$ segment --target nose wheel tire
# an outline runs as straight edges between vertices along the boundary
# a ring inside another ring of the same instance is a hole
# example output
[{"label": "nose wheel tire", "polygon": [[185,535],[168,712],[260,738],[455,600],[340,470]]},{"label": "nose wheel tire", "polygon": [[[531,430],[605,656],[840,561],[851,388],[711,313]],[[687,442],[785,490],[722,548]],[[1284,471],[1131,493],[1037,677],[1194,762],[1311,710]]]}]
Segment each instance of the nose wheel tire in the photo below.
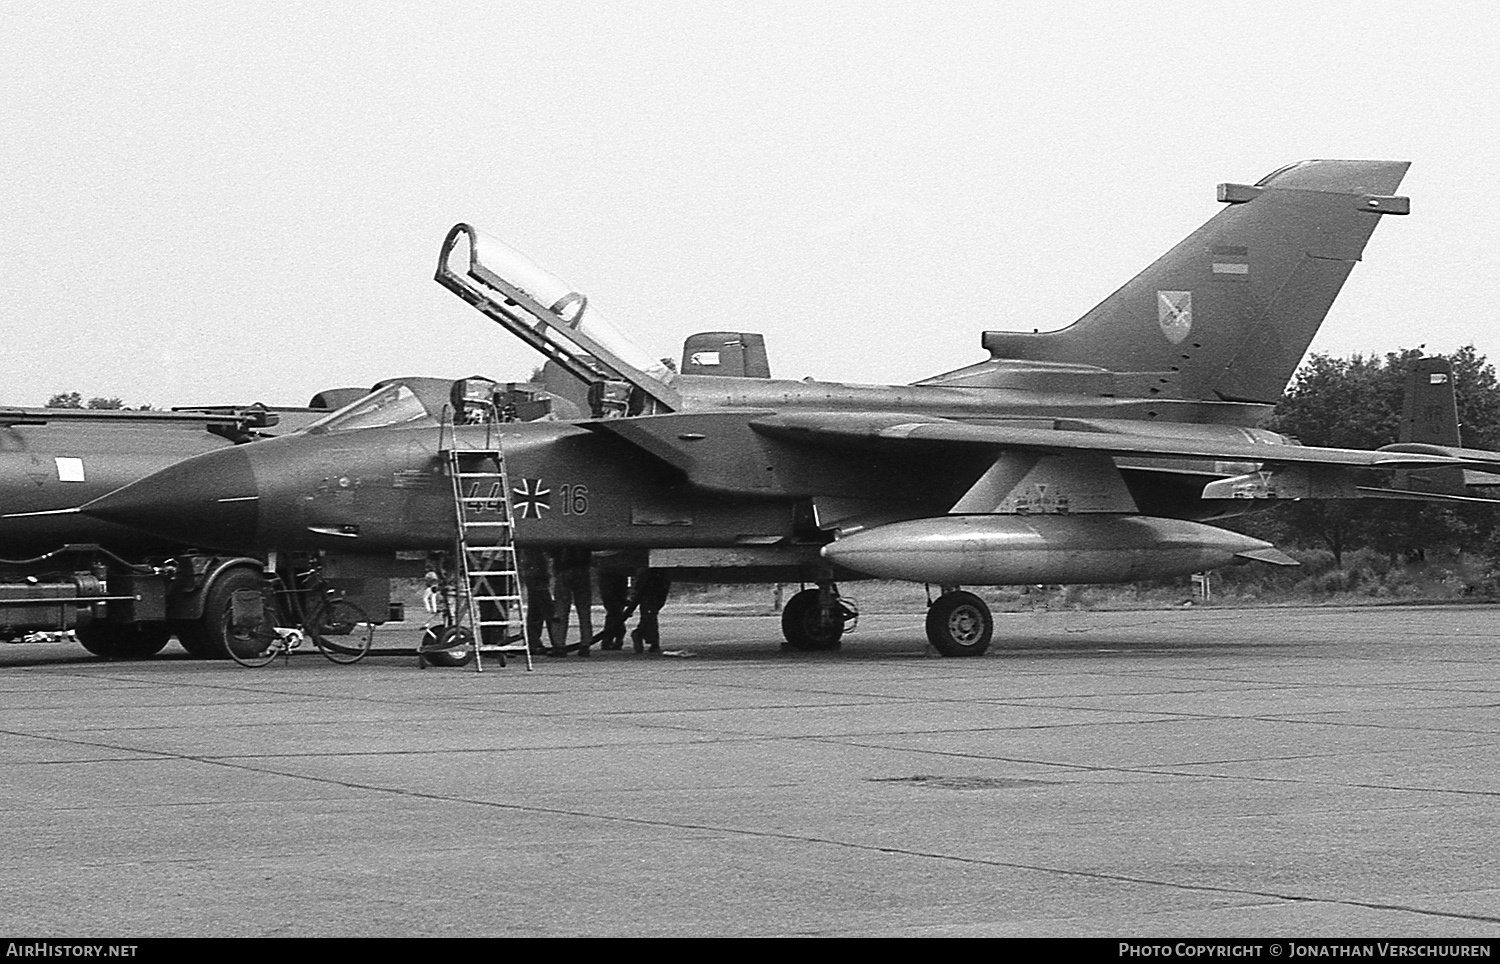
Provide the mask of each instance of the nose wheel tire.
[{"label": "nose wheel tire", "polygon": [[944,657],[972,657],[982,655],[989,646],[993,631],[993,620],[987,605],[974,594],[962,590],[944,594],[931,604],[926,619],[926,632],[930,642]]},{"label": "nose wheel tire", "polygon": [[466,665],[473,659],[472,638],[467,629],[455,626],[439,627],[435,626],[426,630],[423,635],[420,650],[420,656],[427,664],[443,667],[454,667]]}]

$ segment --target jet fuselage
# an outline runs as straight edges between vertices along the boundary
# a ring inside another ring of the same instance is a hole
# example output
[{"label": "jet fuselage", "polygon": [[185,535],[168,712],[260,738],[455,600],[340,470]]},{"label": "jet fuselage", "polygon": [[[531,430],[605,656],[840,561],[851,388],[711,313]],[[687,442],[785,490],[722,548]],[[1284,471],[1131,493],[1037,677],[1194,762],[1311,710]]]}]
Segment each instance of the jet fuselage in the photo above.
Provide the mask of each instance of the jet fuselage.
[{"label": "jet fuselage", "polygon": [[4,492],[0,523],[0,557],[17,560],[50,552],[65,544],[98,543],[124,555],[166,549],[170,543],[157,536],[67,511],[189,457],[231,446],[228,440],[205,431],[202,425],[55,421],[0,427],[0,492]]}]

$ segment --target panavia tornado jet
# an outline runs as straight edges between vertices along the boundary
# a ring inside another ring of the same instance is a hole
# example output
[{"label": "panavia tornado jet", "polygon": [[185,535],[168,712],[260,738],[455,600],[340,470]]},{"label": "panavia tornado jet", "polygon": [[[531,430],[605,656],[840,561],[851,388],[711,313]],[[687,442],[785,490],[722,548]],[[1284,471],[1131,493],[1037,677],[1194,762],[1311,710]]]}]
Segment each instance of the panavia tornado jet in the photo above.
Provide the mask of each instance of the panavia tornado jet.
[{"label": "panavia tornado jet", "polygon": [[[753,336],[699,335],[676,373],[633,344],[588,299],[517,252],[462,223],[448,232],[435,279],[539,351],[585,407],[578,418],[445,427],[397,386],[350,406],[303,433],[192,458],[83,506],[84,514],[201,546],[317,553],[375,561],[413,550],[451,549],[458,529],[443,449],[499,439],[511,491],[489,494],[494,512],[510,511],[518,546],[603,549],[683,578],[800,581],[816,585],[792,597],[781,620],[789,643],[804,650],[836,647],[852,614],[836,587],[840,580],[877,576],[939,587],[926,618],[928,638],[944,656],[978,656],[990,643],[993,621],[984,601],[960,586],[1122,582],[1184,574],[1241,561],[1292,562],[1266,542],[1207,524],[1265,500],[1389,495],[1367,478],[1371,471],[1475,467],[1462,454],[1312,448],[1254,426],[1270,412],[1380,219],[1410,209],[1396,192],[1407,162],[1318,159],[1292,164],[1251,185],[1220,184],[1222,211],[1080,319],[1056,332],[985,332],[988,360],[905,386],[776,380],[743,365]],[[741,375],[714,374],[733,358]]]}]

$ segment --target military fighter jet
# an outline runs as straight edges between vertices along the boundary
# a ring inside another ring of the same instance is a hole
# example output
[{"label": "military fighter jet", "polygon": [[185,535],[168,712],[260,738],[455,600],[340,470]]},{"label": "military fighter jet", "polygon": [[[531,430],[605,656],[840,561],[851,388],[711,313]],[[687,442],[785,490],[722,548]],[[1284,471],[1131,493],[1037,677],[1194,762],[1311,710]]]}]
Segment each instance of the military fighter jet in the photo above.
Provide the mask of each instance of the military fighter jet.
[{"label": "military fighter jet", "polygon": [[240,555],[185,555],[181,543],[80,515],[77,506],[188,457],[299,428],[368,391],[340,389],[318,393],[307,408],[268,408],[264,405],[187,407],[164,411],[0,407],[0,633],[7,640],[35,632],[72,629],[85,649],[114,659],[148,656],[162,649],[174,632],[192,654],[209,657],[219,654],[202,622],[203,589],[217,574],[232,568],[259,568],[259,560]]},{"label": "military fighter jet", "polygon": [[[453,499],[440,449],[450,445],[482,447],[478,433],[497,433],[509,473],[516,544],[620,551],[685,578],[742,578],[813,583],[788,602],[781,625],[790,644],[806,650],[836,647],[853,612],[841,601],[837,581],[869,576],[917,581],[941,588],[926,617],[927,638],[945,656],[974,656],[987,650],[994,625],[987,606],[961,585],[1122,582],[1184,574],[1245,560],[1291,562],[1266,542],[1205,524],[1267,499],[1352,498],[1385,490],[1362,484],[1366,470],[1470,466],[1463,454],[1311,448],[1254,426],[1271,410],[1381,217],[1409,212],[1408,200],[1395,194],[1407,162],[1319,160],[1292,164],[1251,185],[1223,184],[1217,193],[1226,208],[1074,324],[1057,332],[985,332],[986,361],[902,387],[670,373],[568,285],[467,224],[455,225],[443,244],[436,280],[541,352],[583,390],[592,418],[442,428],[398,386],[337,413],[302,434],[193,458],[87,504],[84,514],[201,546],[313,552],[375,560],[405,550],[445,550],[456,540]],[[695,362],[711,369],[716,354],[700,345]]]}]

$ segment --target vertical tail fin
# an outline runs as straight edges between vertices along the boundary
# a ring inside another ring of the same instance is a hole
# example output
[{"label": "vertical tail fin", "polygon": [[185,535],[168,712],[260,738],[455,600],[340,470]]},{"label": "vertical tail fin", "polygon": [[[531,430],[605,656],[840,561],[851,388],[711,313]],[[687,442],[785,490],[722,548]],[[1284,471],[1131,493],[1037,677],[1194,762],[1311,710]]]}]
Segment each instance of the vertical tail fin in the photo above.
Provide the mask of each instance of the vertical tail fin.
[{"label": "vertical tail fin", "polygon": [[1462,447],[1451,361],[1444,356],[1417,358],[1408,368],[1398,441]]},{"label": "vertical tail fin", "polygon": [[[1462,446],[1451,362],[1444,356],[1416,358],[1408,367],[1398,439],[1402,443],[1416,443],[1458,448]],[[1397,472],[1394,488],[1427,492],[1463,495],[1467,492],[1465,470],[1455,467]]]},{"label": "vertical tail fin", "polygon": [[760,333],[738,332],[705,332],[691,335],[685,340],[679,372],[689,375],[712,375],[769,379],[771,375],[764,337]]},{"label": "vertical tail fin", "polygon": [[1253,185],[1220,184],[1218,199],[1229,206],[1068,328],[1046,333],[985,332],[983,343],[995,362],[1010,360],[1087,365],[1122,373],[1150,373],[1155,377],[1130,380],[1163,397],[1273,403],[1281,394],[1382,215],[1408,213],[1409,201],[1393,195],[1409,166],[1409,162],[1366,160],[1309,160],[1286,166]]}]

